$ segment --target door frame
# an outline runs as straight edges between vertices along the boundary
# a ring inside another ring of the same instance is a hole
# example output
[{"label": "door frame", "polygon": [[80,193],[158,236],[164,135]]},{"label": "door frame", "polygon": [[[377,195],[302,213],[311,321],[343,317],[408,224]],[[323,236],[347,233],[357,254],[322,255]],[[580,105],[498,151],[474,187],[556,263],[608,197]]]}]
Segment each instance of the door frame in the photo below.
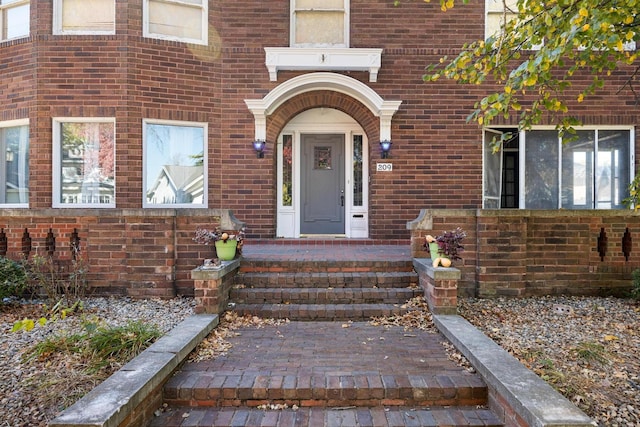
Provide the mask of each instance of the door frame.
[{"label": "door frame", "polygon": [[[301,210],[301,145],[301,134],[345,134],[344,168],[345,174],[345,234],[336,237],[357,238],[365,238],[369,236],[368,224],[369,188],[369,149],[366,134],[359,124],[350,116],[337,110],[329,108],[315,108],[301,113],[290,121],[278,136],[277,145],[277,192],[276,237],[295,238],[300,238]],[[283,135],[292,135],[292,201],[291,206],[283,206]],[[354,199],[353,194],[354,189],[353,176],[353,159],[354,135],[362,135],[362,160],[363,164],[362,181],[362,206],[353,206]]]}]

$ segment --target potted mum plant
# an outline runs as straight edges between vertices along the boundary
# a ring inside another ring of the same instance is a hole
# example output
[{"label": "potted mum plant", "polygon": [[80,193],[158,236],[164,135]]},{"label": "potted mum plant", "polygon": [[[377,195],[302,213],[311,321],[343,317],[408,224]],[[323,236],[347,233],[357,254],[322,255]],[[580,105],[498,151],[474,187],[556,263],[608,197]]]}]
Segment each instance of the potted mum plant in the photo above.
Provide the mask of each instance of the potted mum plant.
[{"label": "potted mum plant", "polygon": [[216,227],[214,231],[199,227],[195,230],[195,236],[193,240],[198,243],[208,245],[214,244],[216,254],[215,258],[226,261],[235,259],[236,253],[240,253],[244,240],[245,233],[244,228],[241,229],[234,234],[229,233],[221,230],[220,227]]},{"label": "potted mum plant", "polygon": [[429,235],[425,236],[426,242],[423,246],[430,251],[433,267],[437,267],[441,265],[444,267],[450,267],[452,262],[453,261],[461,259],[460,254],[464,249],[461,243],[466,236],[466,233],[459,227],[452,231],[446,231],[436,237]]}]

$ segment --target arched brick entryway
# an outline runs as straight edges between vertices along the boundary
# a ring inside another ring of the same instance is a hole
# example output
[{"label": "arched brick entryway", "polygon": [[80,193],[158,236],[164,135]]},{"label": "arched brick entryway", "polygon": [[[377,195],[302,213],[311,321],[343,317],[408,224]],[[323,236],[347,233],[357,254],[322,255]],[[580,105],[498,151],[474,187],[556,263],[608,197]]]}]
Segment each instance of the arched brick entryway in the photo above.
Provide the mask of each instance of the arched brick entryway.
[{"label": "arched brick entryway", "polygon": [[362,127],[367,135],[369,141],[380,141],[380,135],[378,118],[360,102],[348,95],[338,92],[323,90],[307,92],[296,96],[280,106],[267,118],[267,140],[272,141],[276,140],[283,127],[295,116],[307,110],[320,107],[331,108],[344,112],[354,118]]}]

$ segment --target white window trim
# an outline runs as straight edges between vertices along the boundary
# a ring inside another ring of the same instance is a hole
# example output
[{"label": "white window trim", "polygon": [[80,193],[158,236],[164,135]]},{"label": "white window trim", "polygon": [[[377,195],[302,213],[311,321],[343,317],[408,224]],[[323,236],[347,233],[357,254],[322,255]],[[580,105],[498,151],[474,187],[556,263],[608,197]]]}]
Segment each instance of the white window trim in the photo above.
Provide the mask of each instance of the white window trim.
[{"label": "white window trim", "polygon": [[[53,34],[56,35],[111,35],[116,33],[115,28],[115,20],[114,18],[113,29],[108,31],[93,30],[67,31],[63,30],[62,14],[63,10],[63,4],[64,0],[53,0]],[[113,0],[114,14],[115,18],[115,0]]]},{"label": "white window trim", "polygon": [[343,20],[344,28],[344,43],[337,45],[328,46],[324,44],[295,44],[296,12],[296,0],[290,0],[290,47],[294,47],[298,48],[303,47],[309,48],[316,47],[322,47],[349,48],[350,42],[350,0],[343,0],[344,14],[344,22]]},{"label": "white window trim", "polygon": [[[598,150],[597,137],[598,131],[615,130],[629,130],[629,147],[630,153],[629,160],[629,182],[633,181],[635,174],[635,130],[634,126],[599,125],[586,125],[573,128],[577,131],[596,131],[596,143],[594,148]],[[520,187],[520,198],[519,203],[522,209],[527,209],[525,202],[525,178],[525,174],[526,133],[528,131],[522,130],[520,134],[521,145],[519,159]],[[562,190],[563,186],[562,179],[562,138],[558,137],[558,160],[557,169],[559,173],[558,180],[558,197],[556,209],[568,209],[562,207]],[[553,126],[538,126],[530,129],[530,131],[543,130],[558,130]],[[598,210],[598,208],[590,207],[589,210]]]},{"label": "white window trim", "polygon": [[[0,121],[0,128],[7,128],[25,126],[29,126],[29,119],[16,119],[18,120]],[[0,204],[0,208],[29,208],[29,202],[26,203],[8,203]]]},{"label": "white window trim", "polygon": [[[203,0],[203,3],[201,7],[202,11],[201,15],[203,32],[201,39],[194,39],[177,37],[161,34],[151,33],[149,30],[149,0],[143,0],[143,36],[150,38],[174,41],[202,45],[208,45],[208,0]],[[197,7],[196,5],[178,0],[157,0],[167,3],[180,3],[190,7]]]},{"label": "white window trim", "polygon": [[[202,209],[208,207],[208,123],[204,122],[177,121],[173,120],[147,119],[142,119],[142,126],[143,166],[143,175],[142,202],[143,208],[177,208]],[[148,188],[147,177],[147,141],[146,134],[148,124],[155,125],[163,125],[189,127],[201,127],[203,130],[203,200],[202,204],[181,203],[171,204],[151,204],[147,202],[146,193]]]},{"label": "white window trim", "polygon": [[[115,200],[116,196],[115,189],[117,188],[115,175],[116,167],[116,161],[115,152],[116,142],[115,118],[111,117],[52,117],[52,124],[53,148],[52,158],[53,170],[52,168],[53,187],[52,196],[53,194],[52,208],[115,208],[116,204]],[[62,175],[61,142],[61,137],[59,125],[66,122],[77,123],[113,123],[114,127],[114,190],[113,203],[79,203],[75,204],[63,203],[60,201],[61,197]]]},{"label": "white window trim", "polygon": [[2,36],[4,33],[4,27],[3,27],[5,11],[6,10],[25,5],[29,4],[29,10],[31,7],[30,0],[20,0],[2,5],[0,5],[0,42],[17,39],[24,38],[29,36],[31,31],[30,22],[27,34],[19,36],[12,38],[8,38],[4,39]]},{"label": "white window trim", "polygon": [[[526,133],[532,131],[557,131],[556,126],[535,126],[528,130],[522,130],[518,133],[520,142],[518,150],[519,156],[519,174],[518,178],[519,184],[518,190],[519,194],[519,209],[523,210],[528,209],[526,205],[526,194],[525,190],[526,182],[526,172],[525,168],[526,160]],[[629,147],[630,153],[629,160],[629,183],[633,180],[636,174],[635,167],[635,127],[631,125],[604,125],[600,126],[596,125],[586,125],[573,128],[577,131],[596,131],[617,130],[629,130]],[[556,167],[559,173],[558,182],[558,197],[555,210],[566,209],[561,207],[562,199],[562,139],[558,136],[558,147],[559,151],[558,160]],[[483,153],[483,210],[485,199],[485,187],[486,183],[484,178],[486,165]],[[493,132],[497,127],[485,127],[483,131],[483,138],[486,138],[486,131]],[[511,128],[517,132],[517,127],[505,126],[498,128]],[[483,147],[483,151],[487,141],[483,139]],[[597,208],[588,208],[591,210],[597,210]],[[501,150],[499,155],[503,155]]]}]

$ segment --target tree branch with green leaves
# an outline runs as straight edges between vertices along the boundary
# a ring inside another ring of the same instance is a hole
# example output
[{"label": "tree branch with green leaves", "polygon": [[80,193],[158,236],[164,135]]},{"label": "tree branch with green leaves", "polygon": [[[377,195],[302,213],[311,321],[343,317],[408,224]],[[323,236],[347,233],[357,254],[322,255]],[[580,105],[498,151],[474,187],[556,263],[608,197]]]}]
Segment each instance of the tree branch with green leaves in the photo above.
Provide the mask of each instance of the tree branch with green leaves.
[{"label": "tree branch with green leaves", "polygon": [[[454,58],[442,57],[438,63],[429,65],[423,78],[429,83],[444,78],[475,86],[489,81],[500,88],[477,102],[467,120],[488,127],[498,116],[511,121],[516,116],[519,129],[529,129],[547,115],[562,133],[574,133],[573,127],[581,123],[570,112],[569,103],[579,103],[605,85],[605,80],[618,68],[629,67],[629,76],[623,86],[635,95],[634,78],[638,70],[635,47],[636,29],[640,23],[639,0],[562,0],[536,1],[518,0],[511,11],[503,0],[504,12],[500,31],[484,40],[479,40],[463,45],[458,55]],[[441,10],[446,11],[455,6],[455,0],[440,0]],[[586,84],[574,81],[577,74],[590,76]],[[502,139],[494,141],[494,150],[499,149]]]}]

